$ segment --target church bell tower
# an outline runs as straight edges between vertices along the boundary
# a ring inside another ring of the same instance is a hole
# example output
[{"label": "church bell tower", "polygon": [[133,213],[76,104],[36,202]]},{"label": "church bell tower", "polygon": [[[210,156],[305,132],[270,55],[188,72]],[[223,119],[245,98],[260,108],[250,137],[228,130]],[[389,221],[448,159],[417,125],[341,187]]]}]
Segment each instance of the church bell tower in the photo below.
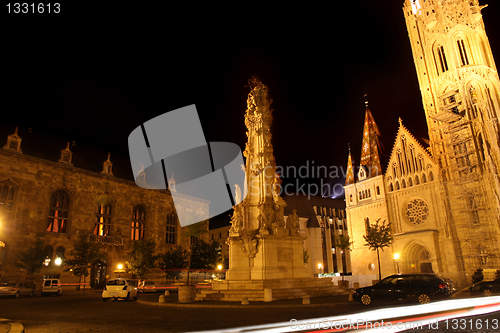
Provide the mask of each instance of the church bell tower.
[{"label": "church bell tower", "polygon": [[439,168],[439,178],[446,208],[446,233],[452,240],[458,266],[464,278],[470,280],[471,272],[479,268],[500,268],[500,200],[500,139],[499,135],[500,83],[497,70],[486,32],[481,12],[486,6],[480,5],[478,0],[405,0],[403,9],[422,97],[429,134],[432,155]]}]

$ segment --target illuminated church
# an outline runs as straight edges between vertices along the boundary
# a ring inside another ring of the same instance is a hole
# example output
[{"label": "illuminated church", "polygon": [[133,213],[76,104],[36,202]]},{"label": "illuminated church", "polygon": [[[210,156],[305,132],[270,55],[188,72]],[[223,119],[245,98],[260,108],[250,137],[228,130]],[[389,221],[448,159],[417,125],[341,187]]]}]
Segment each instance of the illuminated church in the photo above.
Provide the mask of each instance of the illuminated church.
[{"label": "illuminated church", "polygon": [[363,135],[361,158],[357,169],[350,153],[345,187],[347,220],[354,243],[351,255],[353,276],[361,285],[370,284],[372,279],[378,278],[377,253],[369,250],[363,237],[369,226],[378,220],[391,222],[393,240],[390,247],[381,252],[382,277],[398,272],[433,272],[451,279],[460,287],[470,284],[473,272],[480,267],[485,271],[485,278],[492,278],[493,272],[500,268],[500,139],[499,135],[500,81],[484,26],[481,10],[486,7],[477,0],[405,0],[403,9],[422,97],[429,138],[429,147],[424,147],[399,120],[399,129],[386,167],[380,164],[379,131],[367,103]]}]

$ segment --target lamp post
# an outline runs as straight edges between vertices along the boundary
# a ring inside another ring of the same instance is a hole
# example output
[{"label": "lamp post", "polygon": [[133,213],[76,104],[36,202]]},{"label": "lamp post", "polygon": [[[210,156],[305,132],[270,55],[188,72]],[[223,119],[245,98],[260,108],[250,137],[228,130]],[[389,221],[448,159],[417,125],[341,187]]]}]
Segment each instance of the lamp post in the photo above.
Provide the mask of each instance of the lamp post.
[{"label": "lamp post", "polygon": [[117,271],[116,271],[118,274],[118,278],[120,278],[120,275],[123,271],[123,266],[122,264],[118,264],[117,267]]},{"label": "lamp post", "polygon": [[221,279],[221,272],[222,266],[220,263],[217,267],[217,269],[219,270],[218,277],[220,281]]},{"label": "lamp post", "polygon": [[393,259],[395,260],[397,268],[397,272],[399,275],[400,271],[399,264],[400,259],[400,255],[397,253],[395,253]]}]

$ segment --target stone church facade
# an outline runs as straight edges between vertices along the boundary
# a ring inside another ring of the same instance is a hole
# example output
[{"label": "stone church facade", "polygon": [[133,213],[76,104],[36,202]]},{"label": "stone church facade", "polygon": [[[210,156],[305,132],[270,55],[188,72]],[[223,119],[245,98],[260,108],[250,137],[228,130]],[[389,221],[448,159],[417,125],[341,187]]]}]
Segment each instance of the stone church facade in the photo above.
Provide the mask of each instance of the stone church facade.
[{"label": "stone church facade", "polygon": [[378,155],[378,130],[367,104],[360,169],[356,170],[350,154],[345,190],[347,219],[353,239],[352,264],[353,274],[369,280],[376,277],[376,254],[363,245],[368,226],[379,220],[391,222],[393,241],[381,254],[382,277],[399,272],[433,272],[452,279],[458,287],[470,284],[473,271],[479,268],[484,269],[486,277],[492,277],[493,272],[500,268],[500,187],[499,176],[500,166],[500,142],[498,118],[500,111],[500,81],[481,15],[482,6],[475,0],[470,1],[456,0],[443,1],[405,0],[403,9],[420,87],[429,134],[429,147],[425,147],[409,132],[400,119],[398,132],[386,168],[382,169]]},{"label": "stone church facade", "polygon": [[[70,143],[58,153],[54,148],[52,160],[29,155],[23,152],[23,148],[34,152],[38,146],[34,139],[25,144],[16,127],[14,134],[4,136],[5,145],[0,150],[0,265],[0,279],[4,281],[25,279],[26,273],[16,266],[17,256],[19,252],[30,246],[39,234],[43,239],[46,247],[46,265],[41,272],[43,276],[61,277],[64,283],[79,281],[68,272],[63,272],[63,266],[57,264],[58,260],[71,257],[70,252],[73,248],[73,242],[80,235],[86,235],[93,241],[103,244],[103,255],[101,261],[93,267],[90,279],[92,286],[101,285],[107,277],[116,277],[117,264],[125,264],[133,242],[142,239],[153,239],[156,244],[156,252],[165,252],[178,245],[187,246],[187,240],[181,240],[182,231],[178,222],[170,192],[166,190],[148,190],[141,188],[132,180],[121,178],[114,175],[114,167],[109,153],[106,160],[104,152],[98,152],[92,155],[96,160],[100,154],[104,157],[100,161],[91,161],[95,168],[91,170],[80,167],[84,160],[73,154]],[[195,209],[208,209],[208,202],[193,198],[190,204]],[[27,131],[23,135],[30,136]]]}]

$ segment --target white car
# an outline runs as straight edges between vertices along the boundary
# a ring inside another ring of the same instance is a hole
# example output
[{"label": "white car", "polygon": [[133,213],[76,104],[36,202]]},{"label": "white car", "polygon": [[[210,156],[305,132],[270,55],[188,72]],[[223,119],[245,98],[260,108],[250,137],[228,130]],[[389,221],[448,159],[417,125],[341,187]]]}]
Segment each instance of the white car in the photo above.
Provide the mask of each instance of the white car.
[{"label": "white car", "polygon": [[133,281],[128,279],[116,278],[117,279],[112,279],[108,281],[104,288],[102,295],[103,301],[105,302],[109,299],[123,299],[128,300],[131,298],[138,299],[138,290]]},{"label": "white car", "polygon": [[58,279],[44,279],[41,292],[41,296],[52,295],[54,295],[61,296],[63,292],[62,287],[61,281]]}]

